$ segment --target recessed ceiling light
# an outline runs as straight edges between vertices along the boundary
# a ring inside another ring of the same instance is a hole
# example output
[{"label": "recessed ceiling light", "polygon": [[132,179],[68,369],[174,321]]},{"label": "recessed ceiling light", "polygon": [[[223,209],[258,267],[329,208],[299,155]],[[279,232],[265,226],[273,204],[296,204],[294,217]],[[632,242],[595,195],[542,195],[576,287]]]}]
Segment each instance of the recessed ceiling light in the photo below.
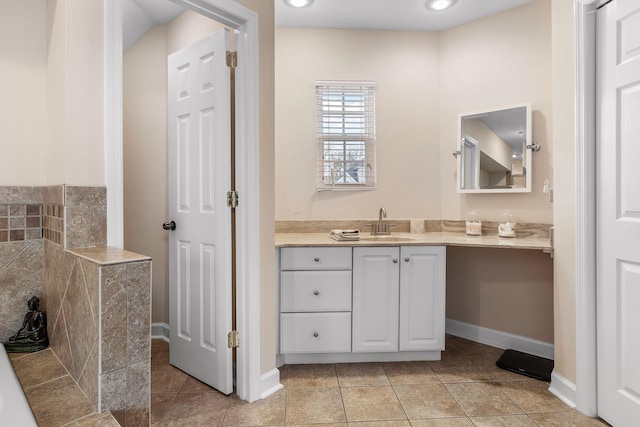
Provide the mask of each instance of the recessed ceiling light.
[{"label": "recessed ceiling light", "polygon": [[284,0],[284,2],[288,5],[292,7],[301,8],[307,7],[313,3],[313,0]]},{"label": "recessed ceiling light", "polygon": [[427,0],[425,5],[428,8],[439,11],[439,10],[443,10],[449,8],[455,4],[456,0]]}]

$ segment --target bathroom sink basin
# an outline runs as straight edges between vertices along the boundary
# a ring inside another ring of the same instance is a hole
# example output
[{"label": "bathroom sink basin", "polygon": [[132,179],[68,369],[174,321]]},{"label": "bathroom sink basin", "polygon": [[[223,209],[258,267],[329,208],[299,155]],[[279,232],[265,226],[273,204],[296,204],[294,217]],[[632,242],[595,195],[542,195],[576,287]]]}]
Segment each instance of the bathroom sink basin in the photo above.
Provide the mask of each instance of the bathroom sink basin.
[{"label": "bathroom sink basin", "polygon": [[359,238],[362,241],[369,241],[386,242],[390,243],[399,242],[406,242],[415,241],[414,238],[389,235],[384,235],[380,236],[368,236]]}]

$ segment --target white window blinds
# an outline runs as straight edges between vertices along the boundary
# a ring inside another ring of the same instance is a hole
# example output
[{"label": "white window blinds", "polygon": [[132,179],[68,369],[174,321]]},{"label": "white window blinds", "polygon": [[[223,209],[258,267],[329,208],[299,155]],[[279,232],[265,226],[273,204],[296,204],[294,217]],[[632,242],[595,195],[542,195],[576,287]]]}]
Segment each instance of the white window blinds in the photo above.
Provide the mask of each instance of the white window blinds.
[{"label": "white window blinds", "polygon": [[317,190],[371,189],[375,188],[375,82],[339,81],[316,81],[317,139]]}]

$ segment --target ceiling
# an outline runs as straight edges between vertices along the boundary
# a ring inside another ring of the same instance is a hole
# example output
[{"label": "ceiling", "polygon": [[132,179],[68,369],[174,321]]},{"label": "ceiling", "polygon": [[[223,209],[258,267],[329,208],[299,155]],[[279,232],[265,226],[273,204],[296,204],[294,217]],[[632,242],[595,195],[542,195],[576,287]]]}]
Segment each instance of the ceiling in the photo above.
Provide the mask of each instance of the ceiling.
[{"label": "ceiling", "polygon": [[[283,0],[273,0],[275,4],[275,24],[279,27],[341,28],[348,29],[402,30],[423,31],[439,31],[466,23],[522,5],[532,0],[459,0],[449,9],[442,11],[431,11],[425,7],[425,0],[315,0],[311,6],[304,8],[295,8],[287,6]],[[123,0],[123,42],[125,51],[154,26],[168,23],[184,10],[169,0]]]},{"label": "ceiling", "polygon": [[425,7],[425,0],[315,0],[310,6],[303,8],[294,8],[286,5],[283,0],[275,0],[275,18],[276,26],[287,27],[338,28],[361,29],[429,31],[439,31],[460,25],[528,3],[531,0],[459,0],[449,9],[441,11],[433,11]]}]

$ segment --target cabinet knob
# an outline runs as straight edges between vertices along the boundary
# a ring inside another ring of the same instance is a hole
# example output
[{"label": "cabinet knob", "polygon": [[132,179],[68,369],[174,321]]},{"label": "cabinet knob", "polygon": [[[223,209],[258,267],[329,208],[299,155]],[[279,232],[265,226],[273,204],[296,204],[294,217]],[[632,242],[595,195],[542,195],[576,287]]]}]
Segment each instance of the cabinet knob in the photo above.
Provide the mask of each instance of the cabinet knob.
[{"label": "cabinet knob", "polygon": [[320,296],[318,295],[320,294],[318,290],[316,290],[312,293],[316,296]]},{"label": "cabinet knob", "polygon": [[392,259],[393,263],[398,263],[398,259],[393,259],[393,261]]},{"label": "cabinet knob", "polygon": [[317,331],[313,333],[313,335],[315,338],[319,337],[319,333]]},{"label": "cabinet knob", "polygon": [[405,263],[406,262],[409,262],[411,260],[409,259],[411,258],[408,257],[404,258]]},{"label": "cabinet knob", "polygon": [[314,260],[315,262],[319,262],[320,258],[319,257],[315,257]]}]

